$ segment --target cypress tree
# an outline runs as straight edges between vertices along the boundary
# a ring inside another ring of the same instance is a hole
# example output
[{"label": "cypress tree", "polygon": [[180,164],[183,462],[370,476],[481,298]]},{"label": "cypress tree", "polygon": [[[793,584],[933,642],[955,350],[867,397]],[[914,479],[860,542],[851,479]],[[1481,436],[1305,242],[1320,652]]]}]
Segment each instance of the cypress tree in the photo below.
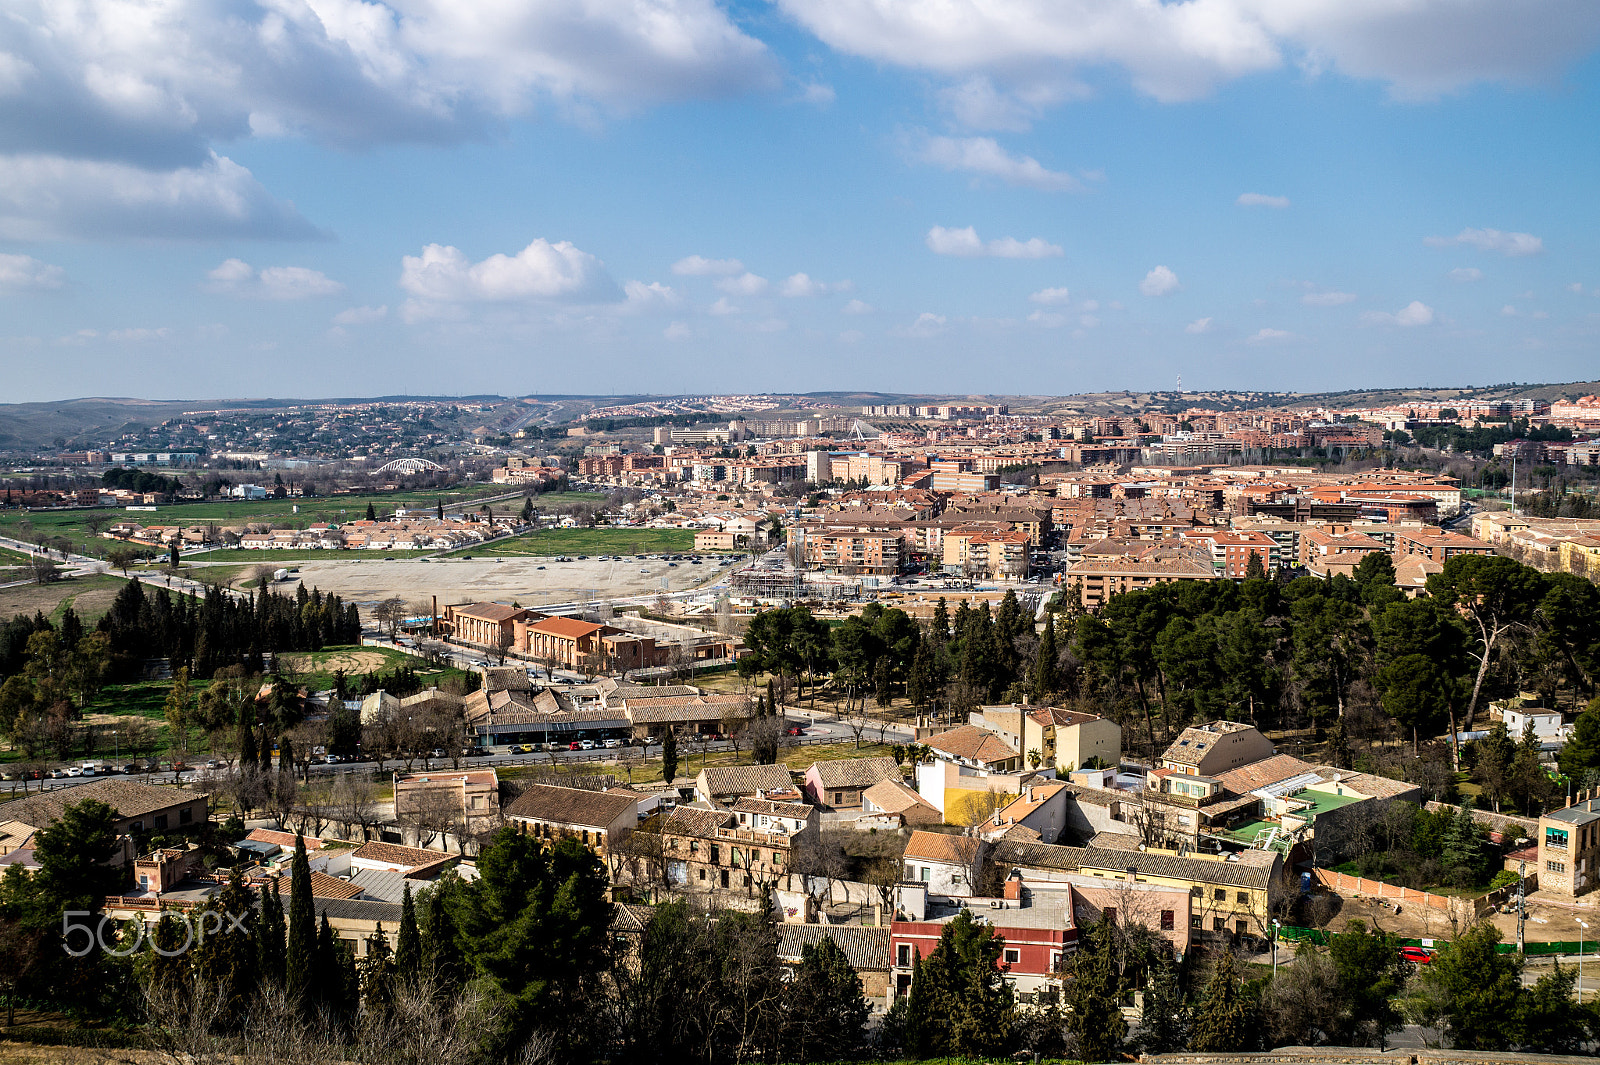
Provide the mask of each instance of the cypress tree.
[{"label": "cypress tree", "polygon": [[376,516],[375,509],[373,503],[369,502],[366,507],[365,516],[365,521],[376,521]]},{"label": "cypress tree", "polygon": [[1252,1048],[1255,1042],[1255,1005],[1243,988],[1237,972],[1234,954],[1229,949],[1218,962],[1195,1014],[1193,1034],[1189,1049],[1198,1053],[1234,1053]]},{"label": "cypress tree", "polygon": [[1037,702],[1044,703],[1056,689],[1058,682],[1056,665],[1059,652],[1055,627],[1054,614],[1050,612],[1047,616],[1045,628],[1039,642],[1032,681],[1032,697]]},{"label": "cypress tree", "polygon": [[423,969],[431,978],[439,994],[444,997],[454,995],[464,982],[466,968],[458,937],[456,925],[449,909],[445,884],[437,883],[426,893],[423,920]]},{"label": "cypress tree", "polygon": [[1071,1008],[1066,1027],[1073,1033],[1075,1057],[1087,1062],[1111,1061],[1118,1056],[1127,1031],[1127,1024],[1116,1001],[1118,982],[1110,959],[1112,932],[1111,923],[1103,916],[1092,928],[1084,949],[1080,949],[1073,963],[1074,980],[1070,986],[1069,1000]]},{"label": "cypress tree", "polygon": [[257,768],[259,774],[263,777],[269,777],[272,771],[272,738],[265,724],[262,728],[259,746],[259,760]]},{"label": "cypress tree", "polygon": [[420,940],[413,899],[409,882],[404,885],[401,916],[397,934],[394,958],[394,973],[396,982],[403,986],[415,986],[421,974],[422,964]]},{"label": "cypress tree", "polygon": [[271,881],[261,889],[262,900],[259,918],[256,923],[256,944],[257,970],[261,982],[281,986],[284,978],[285,932],[284,914],[276,881]]},{"label": "cypress tree", "polygon": [[239,762],[241,772],[247,773],[258,769],[259,756],[256,745],[254,730],[252,726],[250,704],[246,703],[241,709],[238,728],[240,749]]},{"label": "cypress tree", "polygon": [[348,1008],[342,997],[342,988],[339,972],[341,942],[331,928],[327,915],[324,910],[317,933],[313,977],[313,1000],[316,1007],[326,1011],[336,1020],[344,1018],[348,1012]]},{"label": "cypress tree", "polygon": [[[205,986],[215,988],[223,1003],[219,1013],[222,1018],[236,1018],[242,1015],[255,992],[258,982],[256,949],[252,939],[255,914],[251,893],[243,883],[241,870],[235,868],[226,887],[214,897],[208,909],[216,912],[218,917],[199,920],[196,925],[203,933],[210,928],[219,929],[203,935],[195,953],[196,972]],[[242,935],[235,927],[231,918],[240,918],[245,930]]]},{"label": "cypress tree", "polygon": [[678,762],[678,749],[675,731],[670,724],[664,730],[662,745],[663,781],[669,783],[676,777]]},{"label": "cypress tree", "polygon": [[303,836],[297,833],[295,851],[291,866],[291,898],[288,919],[288,933],[286,959],[286,990],[291,1002],[303,1011],[309,1011],[315,1007],[314,996],[317,934],[308,860]]},{"label": "cypress tree", "polygon": [[366,1009],[375,1014],[387,1013],[393,1003],[394,996],[392,955],[387,936],[380,921],[373,934],[366,939],[367,950],[362,969],[361,980],[361,996]]}]

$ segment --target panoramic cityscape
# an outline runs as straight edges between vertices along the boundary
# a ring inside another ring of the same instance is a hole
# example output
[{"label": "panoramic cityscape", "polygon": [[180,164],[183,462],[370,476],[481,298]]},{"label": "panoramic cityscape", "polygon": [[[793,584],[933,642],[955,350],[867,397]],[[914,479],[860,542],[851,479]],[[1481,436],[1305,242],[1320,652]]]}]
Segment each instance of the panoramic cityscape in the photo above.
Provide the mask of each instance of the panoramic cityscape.
[{"label": "panoramic cityscape", "polygon": [[0,1065],[782,1065],[812,1062],[1523,1065],[1600,1055],[1600,231],[1600,6],[1569,0],[648,0],[15,0],[0,27]]}]

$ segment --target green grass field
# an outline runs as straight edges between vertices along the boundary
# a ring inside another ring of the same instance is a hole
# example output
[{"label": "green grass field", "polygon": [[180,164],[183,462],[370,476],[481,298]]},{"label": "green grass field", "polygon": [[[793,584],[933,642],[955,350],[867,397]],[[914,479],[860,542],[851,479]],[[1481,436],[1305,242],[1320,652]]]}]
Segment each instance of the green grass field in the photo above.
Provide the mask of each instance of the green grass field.
[{"label": "green grass field", "polygon": [[465,672],[452,667],[442,668],[433,666],[421,659],[394,648],[348,646],[327,648],[314,652],[286,652],[279,657],[285,676],[312,691],[325,690],[334,687],[334,672],[342,667],[352,682],[359,683],[359,675],[370,672],[389,672],[401,667],[409,667],[417,672],[426,686],[442,686],[446,680],[465,678]]},{"label": "green grass field", "polygon": [[593,554],[679,553],[693,550],[694,533],[689,530],[667,529],[636,529],[600,527],[579,529],[551,529],[516,537],[486,546],[475,545],[452,553],[458,555],[478,553],[487,556],[542,556]]}]

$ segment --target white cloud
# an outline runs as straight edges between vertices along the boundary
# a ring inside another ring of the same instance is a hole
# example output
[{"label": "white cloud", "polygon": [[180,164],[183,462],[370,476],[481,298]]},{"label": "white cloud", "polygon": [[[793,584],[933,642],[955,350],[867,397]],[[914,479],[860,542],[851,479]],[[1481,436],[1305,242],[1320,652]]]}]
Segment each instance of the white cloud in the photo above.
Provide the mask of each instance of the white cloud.
[{"label": "white cloud", "polygon": [[1309,292],[1301,296],[1301,302],[1309,306],[1326,307],[1339,306],[1355,301],[1358,297],[1353,293],[1334,291],[1325,291],[1323,292]]},{"label": "white cloud", "polygon": [[35,155],[0,155],[0,239],[39,241],[79,239],[268,239],[313,240],[326,236],[299,215],[293,204],[273,199],[248,170],[225,157],[213,156],[198,165],[166,170],[150,170],[125,163]]},{"label": "white cloud", "polygon": [[106,335],[110,341],[124,343],[148,343],[169,339],[172,335],[172,330],[167,327],[152,328],[134,327],[108,331]]},{"label": "white cloud", "polygon": [[1290,207],[1290,201],[1288,197],[1249,192],[1241,194],[1235,201],[1237,206],[1252,207],[1265,207],[1277,209],[1284,209]]},{"label": "white cloud", "polygon": [[1185,326],[1185,332],[1189,334],[1196,335],[1205,334],[1213,331],[1213,317],[1204,317],[1194,320]]},{"label": "white cloud", "polygon": [[1072,79],[1055,78],[1039,80],[1024,85],[1008,84],[1002,89],[989,76],[977,75],[939,91],[939,102],[959,125],[968,129],[1019,132],[1027,130],[1046,108],[1071,98],[1082,98],[1090,94],[1088,88]]},{"label": "white cloud", "polygon": [[1512,6],[1496,0],[1341,0],[1194,0],[1188,3],[1120,2],[1113,0],[1014,0],[1005,4],[975,0],[777,0],[779,7],[836,51],[960,79],[1018,77],[1069,84],[1080,69],[1111,65],[1122,69],[1138,90],[1164,101],[1195,99],[1223,82],[1298,61],[1309,74],[1325,68],[1387,84],[1395,96],[1429,96],[1481,81],[1545,81],[1588,53],[1600,35],[1600,8],[1577,0],[1529,0]]},{"label": "white cloud", "polygon": [[720,279],[715,283],[717,288],[732,295],[751,296],[759,295],[767,290],[769,283],[765,277],[746,272],[736,277],[727,277]]},{"label": "white cloud", "polygon": [[965,257],[979,257],[986,256],[1002,258],[1037,259],[1064,255],[1063,248],[1035,237],[1023,242],[1011,237],[998,238],[985,243],[978,236],[973,226],[956,229],[936,225],[930,229],[925,239],[928,248],[938,254]]},{"label": "white cloud", "polygon": [[1081,184],[1069,174],[1047,169],[1031,156],[1014,156],[1007,152],[992,138],[982,137],[955,138],[944,136],[929,136],[915,153],[919,160],[942,168],[947,171],[960,171],[998,179],[1007,184],[1045,191],[1073,191],[1081,189]]},{"label": "white cloud", "polygon": [[1507,304],[1501,308],[1500,315],[1508,317],[1517,317],[1519,313],[1514,305]]},{"label": "white cloud", "polygon": [[1467,267],[1452,269],[1448,275],[1451,280],[1460,283],[1470,283],[1480,281],[1484,276],[1481,270],[1477,268]]},{"label": "white cloud", "polygon": [[736,306],[726,297],[721,297],[708,308],[708,312],[715,316],[727,316],[739,314],[741,309]]},{"label": "white cloud", "polygon": [[623,285],[627,308],[635,310],[648,310],[673,306],[681,302],[677,292],[669,286],[656,282],[646,283],[636,280],[629,280]]},{"label": "white cloud", "polygon": [[428,244],[419,256],[404,256],[399,285],[412,296],[404,308],[405,319],[415,322],[466,304],[508,304],[538,302],[588,303],[616,301],[619,294],[599,259],[565,241],[554,244],[538,237],[513,257],[498,253],[475,263],[454,246]]},{"label": "white cloud", "polygon": [[799,98],[800,102],[820,107],[827,107],[836,101],[836,93],[832,86],[824,83],[808,83],[802,87]]},{"label": "white cloud", "polygon": [[692,331],[686,323],[679,321],[673,321],[663,331],[663,336],[669,340],[678,341],[687,339],[692,336]]},{"label": "white cloud", "polygon": [[923,311],[911,325],[903,330],[903,335],[918,338],[926,338],[936,335],[944,330],[947,320],[945,316]]},{"label": "white cloud", "polygon": [[369,324],[382,320],[388,315],[388,306],[383,304],[378,306],[362,306],[354,307],[338,312],[332,319],[333,324],[337,326],[353,326]]},{"label": "white cloud", "polygon": [[875,309],[873,306],[859,299],[850,299],[841,309],[841,313],[853,315],[864,315],[873,313]]},{"label": "white cloud", "polygon": [[1470,246],[1484,252],[1496,252],[1513,258],[1540,254],[1544,250],[1541,238],[1525,232],[1507,232],[1494,229],[1465,228],[1454,237],[1427,237],[1424,242],[1430,246],[1437,247]]},{"label": "white cloud", "polygon": [[829,282],[816,281],[803,272],[789,276],[780,286],[780,294],[785,297],[796,298],[815,296],[840,291],[848,291],[852,286],[851,281]]},{"label": "white cloud", "polygon": [[238,258],[230,258],[208,272],[205,288],[211,292],[248,298],[272,300],[295,300],[336,295],[344,290],[344,285],[311,268],[295,266],[268,267],[258,271]]},{"label": "white cloud", "polygon": [[1574,294],[1583,294],[1585,287],[1581,282],[1568,283],[1567,290]]},{"label": "white cloud", "polygon": [[1296,335],[1288,331],[1272,328],[1264,327],[1246,339],[1247,343],[1262,344],[1279,343],[1297,339]]},{"label": "white cloud", "polygon": [[1098,326],[1101,320],[1097,317],[1093,315],[1086,314],[1079,317],[1079,324],[1084,328],[1093,328]]},{"label": "white cloud", "polygon": [[682,276],[723,276],[741,273],[744,269],[744,264],[736,258],[722,259],[710,259],[697,255],[690,255],[674,263],[671,269],[673,273]]},{"label": "white cloud", "polygon": [[22,254],[0,254],[0,293],[58,289],[64,284],[65,272],[61,267],[44,263],[30,256]]},{"label": "white cloud", "polygon": [[1068,303],[1070,299],[1069,289],[1065,287],[1054,287],[1040,290],[1031,294],[1029,300],[1036,303],[1047,305],[1056,305]]},{"label": "white cloud", "polygon": [[1056,312],[1047,311],[1041,308],[1029,313],[1027,320],[1048,328],[1055,328],[1064,325],[1068,319],[1066,315]]},{"label": "white cloud", "polygon": [[1179,289],[1181,285],[1175,273],[1165,265],[1158,265],[1151,270],[1138,285],[1142,294],[1148,297],[1160,297],[1171,293]]},{"label": "white cloud", "polygon": [[1407,328],[1430,325],[1434,322],[1435,314],[1433,309],[1419,301],[1413,301],[1393,314],[1382,312],[1368,312],[1362,316],[1363,323],[1371,325],[1390,325]]}]

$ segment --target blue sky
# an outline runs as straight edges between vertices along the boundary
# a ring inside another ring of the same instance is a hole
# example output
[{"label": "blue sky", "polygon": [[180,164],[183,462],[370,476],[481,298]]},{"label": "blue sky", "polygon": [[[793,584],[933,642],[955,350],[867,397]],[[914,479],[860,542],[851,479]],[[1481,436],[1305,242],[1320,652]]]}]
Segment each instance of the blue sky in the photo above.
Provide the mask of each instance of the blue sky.
[{"label": "blue sky", "polygon": [[174,397],[819,390],[1026,393],[1185,387],[1305,389],[1594,378],[1600,368],[1600,241],[1593,192],[1600,187],[1600,6],[1586,0],[947,0],[585,0],[18,0],[0,35],[0,401],[107,395]]}]

